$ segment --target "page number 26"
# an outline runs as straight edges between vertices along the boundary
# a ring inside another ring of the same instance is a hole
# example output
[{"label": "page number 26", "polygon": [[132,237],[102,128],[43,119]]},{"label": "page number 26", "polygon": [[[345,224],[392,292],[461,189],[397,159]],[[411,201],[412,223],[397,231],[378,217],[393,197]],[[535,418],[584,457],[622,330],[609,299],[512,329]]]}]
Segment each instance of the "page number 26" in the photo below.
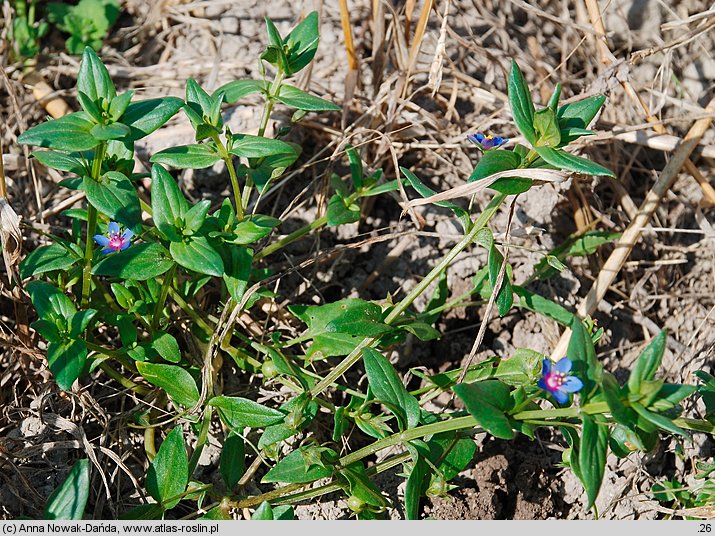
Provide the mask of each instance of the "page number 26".
[{"label": "page number 26", "polygon": [[703,533],[711,533],[712,529],[711,524],[705,523],[701,523],[700,525],[699,523],[699,528],[698,532]]}]

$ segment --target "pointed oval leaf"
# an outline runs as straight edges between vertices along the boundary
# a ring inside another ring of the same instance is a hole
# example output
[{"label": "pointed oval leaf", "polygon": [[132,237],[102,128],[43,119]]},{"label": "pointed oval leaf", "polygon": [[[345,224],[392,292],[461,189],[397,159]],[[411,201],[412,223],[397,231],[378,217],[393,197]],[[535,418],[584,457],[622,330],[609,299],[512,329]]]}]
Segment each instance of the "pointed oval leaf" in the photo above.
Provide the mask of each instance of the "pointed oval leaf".
[{"label": "pointed oval leaf", "polygon": [[143,138],[156,130],[163,125],[180,110],[184,103],[181,99],[174,97],[166,97],[162,98],[151,99],[130,103],[121,118],[121,122],[129,127],[131,131],[129,138],[134,141]]},{"label": "pointed oval leaf", "polygon": [[93,102],[97,103],[101,98],[108,102],[112,100],[116,95],[116,90],[114,85],[105,66],[94,51],[90,47],[86,47],[83,53],[77,78],[77,90],[82,92],[88,96]]},{"label": "pointed oval leaf", "polygon": [[158,243],[142,243],[137,245],[133,245],[124,251],[109,254],[93,266],[92,273],[95,275],[142,281],[152,279],[168,271],[174,263],[166,249]]},{"label": "pointed oval leaf", "polygon": [[296,87],[287,84],[281,85],[280,92],[275,98],[280,102],[288,106],[307,111],[339,111],[342,109],[339,106],[327,100],[310,94]]},{"label": "pointed oval leaf", "polygon": [[540,157],[549,164],[555,166],[556,168],[594,176],[603,175],[615,178],[614,172],[592,161],[567,153],[562,150],[549,147],[535,147],[534,149]]},{"label": "pointed oval leaf", "polygon": [[175,223],[182,218],[189,209],[189,205],[179,187],[177,183],[169,173],[160,164],[154,164],[151,171],[152,179],[152,190],[151,194],[152,208],[152,217],[157,228],[169,239],[178,239],[178,230]]},{"label": "pointed oval leaf", "polygon": [[185,491],[189,479],[188,468],[188,457],[181,427],[176,427],[165,438],[156,456],[149,467],[146,478],[146,489],[153,498],[162,503],[163,507],[168,510],[177,505],[181,499],[176,497]]},{"label": "pointed oval leaf", "polygon": [[198,388],[191,374],[180,366],[167,364],[144,362],[137,362],[136,365],[139,372],[146,381],[162,389],[177,403],[183,406],[192,407],[198,402],[199,396]]},{"label": "pointed oval leaf", "polygon": [[586,414],[582,414],[583,427],[579,455],[579,464],[582,481],[588,497],[588,509],[595,503],[603,478],[608,448],[609,428],[602,416],[593,416]]},{"label": "pointed oval leaf", "polygon": [[382,354],[371,348],[363,348],[363,360],[370,387],[376,398],[381,401],[388,403],[393,411],[397,410],[401,411],[400,419],[409,428],[413,428],[419,424],[421,411],[418,400],[408,392],[394,368],[388,360]]},{"label": "pointed oval leaf", "polygon": [[258,158],[281,154],[295,154],[296,150],[292,145],[280,140],[244,134],[234,134],[233,139],[231,153],[239,157],[254,158]]},{"label": "pointed oval leaf", "polygon": [[233,430],[240,430],[245,427],[258,428],[263,428],[280,422],[285,418],[285,414],[278,410],[264,406],[254,401],[239,397],[219,396],[213,398],[209,401],[209,405],[217,408],[224,422]]},{"label": "pointed oval leaf", "polygon": [[231,104],[249,95],[267,90],[267,82],[260,80],[235,80],[237,81],[230,82],[220,87],[214,94],[214,96],[222,91],[223,93],[225,102]]},{"label": "pointed oval leaf", "polygon": [[657,370],[660,366],[665,349],[667,338],[667,330],[663,329],[640,354],[630,375],[628,381],[628,389],[631,394],[640,393],[641,383],[653,379]]},{"label": "pointed oval leaf", "polygon": [[81,258],[71,250],[67,249],[57,242],[50,245],[39,247],[30,253],[20,264],[20,274],[22,278],[32,277],[47,272],[58,270],[66,270],[79,262]]},{"label": "pointed oval leaf", "polygon": [[151,163],[165,164],[180,169],[203,169],[211,166],[221,159],[213,147],[208,144],[194,144],[171,147],[154,154],[150,159]]},{"label": "pointed oval leaf", "polygon": [[534,129],[534,116],[535,110],[529,88],[515,60],[512,60],[512,65],[508,81],[508,96],[512,113],[516,126],[529,143],[534,144],[536,140],[536,135]]},{"label": "pointed oval leaf", "polygon": [[88,459],[81,459],[76,462],[63,482],[49,497],[44,510],[44,519],[49,520],[81,520],[84,512],[89,495],[90,485],[90,465]]},{"label": "pointed oval leaf", "polygon": [[185,237],[182,241],[176,242],[171,242],[169,248],[172,258],[180,265],[188,270],[208,275],[220,277],[224,274],[224,266],[223,261],[219,253],[213,248],[205,237],[201,236],[194,236],[190,237]]},{"label": "pointed oval leaf", "polygon": [[49,342],[47,353],[47,357],[49,369],[53,374],[58,386],[65,391],[70,390],[74,381],[78,379],[82,372],[86,363],[87,355],[87,348],[85,343],[80,340],[68,340],[60,343]]},{"label": "pointed oval leaf", "polygon": [[121,173],[114,171],[109,171],[98,180],[85,176],[82,183],[82,190],[86,193],[87,199],[99,212],[108,216],[110,220],[118,222],[131,229],[136,230],[141,221],[141,209],[139,199],[135,188],[131,181]]},{"label": "pointed oval leaf", "polygon": [[89,133],[95,124],[89,118],[85,112],[76,112],[71,114],[39,124],[27,130],[18,137],[18,143],[38,146],[53,149],[68,151],[86,151],[95,147],[100,142]]}]

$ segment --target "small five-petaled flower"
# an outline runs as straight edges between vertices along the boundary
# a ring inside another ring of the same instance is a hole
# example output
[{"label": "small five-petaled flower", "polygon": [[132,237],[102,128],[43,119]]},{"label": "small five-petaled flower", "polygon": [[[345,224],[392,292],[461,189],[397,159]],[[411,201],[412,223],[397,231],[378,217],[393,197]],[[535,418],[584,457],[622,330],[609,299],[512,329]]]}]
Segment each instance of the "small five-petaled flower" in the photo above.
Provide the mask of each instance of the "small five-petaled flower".
[{"label": "small five-petaled flower", "polygon": [[509,138],[503,138],[496,136],[486,135],[478,133],[476,134],[471,134],[467,136],[469,140],[478,145],[485,151],[491,149],[498,147],[509,141]]},{"label": "small five-petaled flower", "polygon": [[555,363],[548,358],[543,360],[542,367],[542,376],[537,385],[542,389],[550,393],[558,403],[563,404],[568,402],[568,394],[580,391],[583,387],[582,381],[577,377],[570,375],[572,364],[570,359],[565,357]]},{"label": "small five-petaled flower", "polygon": [[125,229],[124,232],[120,233],[120,226],[115,222],[110,222],[108,225],[108,231],[106,235],[102,235],[100,234],[94,235],[94,239],[97,244],[103,247],[101,253],[106,254],[127,249],[131,244],[131,239],[135,234],[129,229]]}]

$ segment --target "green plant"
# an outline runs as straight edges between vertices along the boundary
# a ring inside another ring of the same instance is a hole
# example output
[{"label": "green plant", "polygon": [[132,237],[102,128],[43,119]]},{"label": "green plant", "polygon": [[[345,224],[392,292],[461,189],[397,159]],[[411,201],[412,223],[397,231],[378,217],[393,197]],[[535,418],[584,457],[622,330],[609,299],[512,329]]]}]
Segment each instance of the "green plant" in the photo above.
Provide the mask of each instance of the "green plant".
[{"label": "green plant", "polygon": [[40,47],[40,40],[47,32],[49,28],[47,22],[37,19],[37,1],[15,0],[11,4],[14,9],[14,19],[8,37],[8,42],[12,44],[11,49],[11,54],[14,59],[18,60],[34,58],[39,53]]},{"label": "green plant", "polygon": [[88,46],[97,51],[101,48],[103,41],[111,27],[116,21],[120,13],[120,5],[118,0],[81,0],[75,5],[71,5],[64,2],[51,2],[46,6],[48,20],[63,32],[70,34],[66,41],[67,51],[71,54],[81,54],[84,48]]},{"label": "green plant", "polygon": [[[376,474],[401,465],[406,479],[403,515],[417,520],[423,496],[448,494],[451,480],[468,465],[477,450],[472,435],[484,432],[507,441],[519,433],[533,439],[538,426],[559,429],[569,444],[562,459],[582,481],[591,507],[600,489],[608,448],[620,456],[652,449],[660,432],[687,438],[686,429],[713,433],[711,422],[680,418],[680,403],[697,389],[691,385],[668,384],[656,378],[667,339],[664,331],[644,350],[624,386],[597,362],[595,346],[601,333],[562,307],[513,282],[511,270],[488,225],[507,198],[533,188],[532,171],[555,170],[612,176],[612,171],[562,149],[582,135],[605,100],[599,96],[558,107],[559,86],[545,109],[537,111],[516,62],[509,77],[509,100],[516,125],[530,145],[505,149],[501,137],[473,136],[484,152],[469,180],[488,180],[494,196],[477,217],[452,202],[439,201],[462,221],[465,237],[403,298],[374,301],[352,298],[319,305],[289,304],[292,323],[306,327],[298,337],[285,335],[277,318],[265,317],[263,337],[234,324],[240,314],[258,314],[258,301],[272,300],[270,255],[313,231],[359,220],[362,199],[409,185],[425,198],[434,193],[409,170],[401,168],[403,178],[385,182],[381,170],[368,174],[354,147],[345,147],[351,170],[347,181],[336,175],[326,215],[279,239],[272,234],[282,221],[250,210],[252,201],[300,157],[301,147],[284,139],[264,137],[274,105],[293,107],[295,122],[308,112],[340,110],[337,106],[285,82],[312,62],[318,46],[318,15],[312,12],[284,38],[267,18],[268,46],[261,59],[274,70],[273,80],[243,80],[229,83],[211,94],[189,79],[184,100],[168,98],[134,102],[132,91],[118,95],[105,67],[91,48],[84,49],[76,90],[83,111],[33,127],[20,137],[20,142],[46,148],[33,153],[41,163],[72,175],[62,185],[85,192],[87,208],[64,213],[75,222],[71,231],[30,253],[20,267],[38,317],[32,326],[47,342],[48,364],[59,387],[66,390],[98,369],[143,400],[134,410],[134,425],[142,427],[148,468],[142,482],[153,501],[125,513],[126,518],[158,518],[180,506],[206,518],[226,518],[231,508],[254,508],[255,519],[290,519],[293,504],[341,490],[353,515],[361,519],[381,518],[392,504],[373,479]],[[474,295],[492,300],[501,316],[516,306],[531,309],[573,330],[566,360],[553,366],[545,356],[528,349],[431,376],[413,370],[423,383],[409,391],[385,354],[412,336],[425,342],[441,336],[435,325],[440,312]],[[166,149],[152,156],[150,205],[138,198],[133,162],[134,142],[157,129],[182,108],[192,123],[196,143]],[[232,191],[231,198],[189,202],[168,168],[205,168],[223,161]],[[468,294],[448,299],[446,270],[457,256],[472,245],[485,248],[489,258]],[[222,121],[221,108],[250,94],[261,94],[265,103],[257,136],[234,132]],[[215,380],[225,357],[231,360],[242,383],[257,375],[283,401],[260,403],[246,393],[223,393]],[[221,425],[220,485],[195,480],[196,465],[217,420]],[[444,392],[454,392],[467,409],[430,412],[426,403]],[[333,418],[332,438],[320,440],[314,423],[320,410]],[[360,362],[368,380],[363,389],[343,377]],[[425,310],[417,311],[413,304],[433,283],[437,284]],[[367,467],[367,458],[394,446],[401,451]],[[550,265],[580,251],[570,247],[550,253]],[[261,493],[249,494],[244,484],[260,474]],[[352,433],[361,433],[367,445],[354,451],[349,448]],[[73,497],[64,499],[74,512],[86,501]],[[533,278],[549,277],[548,271],[539,266]],[[167,431],[157,450],[155,431]],[[163,409],[171,418],[158,418],[152,407]]]}]

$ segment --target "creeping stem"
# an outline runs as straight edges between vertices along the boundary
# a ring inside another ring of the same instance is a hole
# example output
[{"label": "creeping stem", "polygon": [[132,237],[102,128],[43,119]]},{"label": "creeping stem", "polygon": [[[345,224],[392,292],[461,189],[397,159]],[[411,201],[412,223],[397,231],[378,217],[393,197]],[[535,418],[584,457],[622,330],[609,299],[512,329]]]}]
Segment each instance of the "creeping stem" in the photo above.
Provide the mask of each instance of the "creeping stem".
[{"label": "creeping stem", "polygon": [[[90,203],[88,203],[87,210],[87,234],[86,238],[82,284],[81,307],[84,308],[88,305],[91,286],[91,275],[94,247],[94,236],[96,231],[97,217],[97,209]],[[101,169],[107,146],[106,142],[102,142],[96,148],[92,167],[91,178],[94,180],[99,180],[101,173]]]},{"label": "creeping stem", "polygon": [[[450,251],[410,293],[397,304],[384,321],[388,325],[395,321],[414,301],[452,262],[457,256],[473,242],[477,234],[488,222],[506,198],[506,194],[498,193],[493,198],[469,231],[460,242],[453,247]],[[369,337],[362,340],[352,352],[340,363],[321,381],[311,390],[311,396],[315,397],[320,394],[355,364],[361,357],[363,348],[375,346],[379,340]]]}]

